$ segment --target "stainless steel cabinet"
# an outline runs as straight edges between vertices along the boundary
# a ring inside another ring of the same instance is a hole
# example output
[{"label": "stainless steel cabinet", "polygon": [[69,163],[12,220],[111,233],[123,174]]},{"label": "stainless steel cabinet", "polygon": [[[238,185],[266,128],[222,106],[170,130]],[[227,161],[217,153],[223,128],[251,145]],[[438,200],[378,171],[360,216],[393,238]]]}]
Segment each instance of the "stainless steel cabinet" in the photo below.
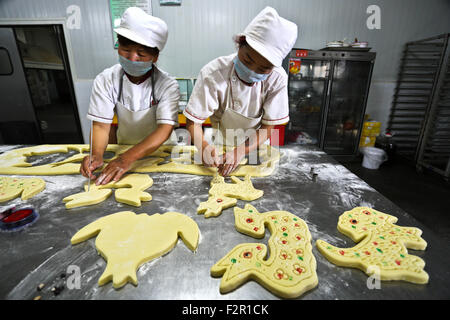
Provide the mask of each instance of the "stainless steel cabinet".
[{"label": "stainless steel cabinet", "polygon": [[290,118],[287,128],[286,143],[312,144],[318,146],[330,155],[355,156],[357,152],[370,84],[372,72],[376,54],[372,52],[336,51],[294,49],[284,63],[289,75],[288,86]]}]

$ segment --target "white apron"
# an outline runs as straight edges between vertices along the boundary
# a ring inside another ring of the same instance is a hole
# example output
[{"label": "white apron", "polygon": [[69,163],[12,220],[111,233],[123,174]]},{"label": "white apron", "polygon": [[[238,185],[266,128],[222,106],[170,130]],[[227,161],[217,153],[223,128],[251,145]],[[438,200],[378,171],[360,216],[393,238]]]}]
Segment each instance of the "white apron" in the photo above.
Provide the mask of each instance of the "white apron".
[{"label": "white apron", "polygon": [[152,95],[149,107],[143,110],[136,111],[132,111],[128,109],[120,102],[122,93],[123,79],[124,72],[121,73],[118,97],[115,107],[117,115],[118,121],[117,138],[118,144],[124,144],[133,145],[140,142],[157,128],[156,119],[156,109],[159,101],[155,99],[154,92],[154,78],[155,68],[151,75]]},{"label": "white apron", "polygon": [[[234,73],[234,66],[232,70],[231,80],[227,92],[227,97],[224,111],[220,119],[211,118],[211,123],[212,127],[219,130],[223,138],[224,144],[228,146],[236,146],[243,143],[248,137],[249,131],[247,135],[243,134],[248,129],[258,129],[260,126],[263,113],[261,108],[261,114],[255,118],[242,115],[234,110],[234,103],[233,88],[237,91],[236,82],[240,81]],[[263,105],[263,83],[261,83],[261,106]],[[233,131],[229,130],[227,135],[227,129],[233,129]]]}]

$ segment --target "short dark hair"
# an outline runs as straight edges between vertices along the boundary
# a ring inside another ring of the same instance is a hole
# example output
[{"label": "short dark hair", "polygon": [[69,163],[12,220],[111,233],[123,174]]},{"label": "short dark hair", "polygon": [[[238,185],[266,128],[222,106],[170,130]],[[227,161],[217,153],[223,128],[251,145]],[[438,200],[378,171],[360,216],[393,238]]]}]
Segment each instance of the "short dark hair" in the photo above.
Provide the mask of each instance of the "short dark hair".
[{"label": "short dark hair", "polygon": [[154,56],[159,55],[159,49],[155,47],[149,47],[136,42],[119,34],[117,34],[118,41],[120,45],[126,46],[133,45],[138,45],[144,48]]}]

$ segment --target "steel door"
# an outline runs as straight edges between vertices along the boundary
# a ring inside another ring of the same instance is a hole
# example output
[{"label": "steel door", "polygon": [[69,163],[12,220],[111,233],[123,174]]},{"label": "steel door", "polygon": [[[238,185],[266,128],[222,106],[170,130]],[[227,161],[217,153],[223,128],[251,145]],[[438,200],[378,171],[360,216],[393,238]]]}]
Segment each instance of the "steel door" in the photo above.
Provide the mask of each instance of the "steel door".
[{"label": "steel door", "polygon": [[18,49],[16,43],[14,32],[12,28],[4,27],[0,27],[0,143],[7,144],[36,143],[40,143],[39,132],[32,102]]}]

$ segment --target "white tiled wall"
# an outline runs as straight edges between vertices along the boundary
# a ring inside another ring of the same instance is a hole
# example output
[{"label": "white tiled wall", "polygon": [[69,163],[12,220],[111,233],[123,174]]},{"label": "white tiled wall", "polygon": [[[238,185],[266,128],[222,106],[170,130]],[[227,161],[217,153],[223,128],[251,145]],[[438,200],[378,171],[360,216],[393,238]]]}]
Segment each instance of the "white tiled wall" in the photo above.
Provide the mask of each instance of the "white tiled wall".
[{"label": "white tiled wall", "polygon": [[[283,16],[297,23],[299,28],[299,35],[295,47],[314,49],[322,49],[328,41],[345,39],[351,41],[356,37],[362,41],[367,41],[377,54],[371,89],[368,102],[368,113],[385,125],[389,111],[403,44],[408,41],[421,39],[450,31],[450,1],[446,0],[251,0],[183,0],[181,6],[160,6],[159,0],[150,0],[152,4],[153,13],[167,22],[169,29],[169,38],[167,44],[158,61],[160,67],[174,76],[184,78],[195,78],[203,65],[216,57],[232,53],[235,49],[232,40],[233,35],[242,31],[255,15],[267,5],[274,7]],[[54,19],[68,17],[67,8],[72,5],[80,6],[81,13],[81,28],[70,30],[70,48],[73,59],[74,82],[84,137],[88,137],[86,114],[92,81],[99,72],[117,62],[117,53],[113,48],[113,41],[108,0],[16,0],[12,1],[0,1],[0,20],[29,19]],[[369,30],[366,26],[367,6],[377,4],[381,10],[381,30]]]}]

